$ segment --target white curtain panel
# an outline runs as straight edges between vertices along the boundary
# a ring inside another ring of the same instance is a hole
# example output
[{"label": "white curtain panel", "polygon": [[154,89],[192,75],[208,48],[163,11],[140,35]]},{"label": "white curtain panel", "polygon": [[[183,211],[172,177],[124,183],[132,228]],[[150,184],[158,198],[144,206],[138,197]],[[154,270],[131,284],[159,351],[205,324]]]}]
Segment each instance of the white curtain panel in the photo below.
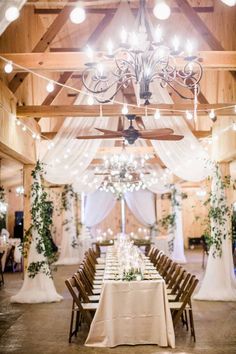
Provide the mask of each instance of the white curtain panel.
[{"label": "white curtain panel", "polygon": [[125,195],[125,200],[131,212],[132,212],[139,222],[146,226],[150,226],[154,224],[156,222],[155,207],[155,203],[154,194],[151,192],[147,190],[138,190],[140,191],[128,192]]},{"label": "white curtain panel", "polygon": [[179,189],[176,195],[176,199],[179,205],[175,205],[173,210],[176,216],[175,222],[174,235],[174,244],[173,251],[171,255],[171,258],[175,261],[179,263],[186,263],[186,258],[184,252],[184,245],[183,230],[182,209],[182,201],[181,192]]},{"label": "white curtain panel", "polygon": [[73,248],[73,241],[77,241],[77,234],[76,230],[75,217],[74,198],[72,198],[68,192],[66,196],[67,202],[67,210],[65,210],[63,215],[62,230],[62,238],[60,248],[60,253],[58,261],[54,264],[59,265],[67,265],[78,264],[80,260],[79,258],[78,249],[74,246]]},{"label": "white curtain panel", "polygon": [[[222,239],[222,253],[221,257],[216,256],[215,258],[213,255],[213,249],[214,245],[211,246],[206,268],[206,271],[200,288],[194,299],[198,300],[219,301],[236,301],[236,281],[234,271],[234,267],[232,253],[232,241],[228,236],[226,239]],[[217,184],[217,178],[216,173],[214,173],[212,183],[212,191],[216,196],[216,200],[214,205],[220,207],[221,209],[221,205],[225,203],[226,198],[225,193]],[[214,229],[223,232],[226,230],[230,230],[231,224],[230,218],[224,223],[220,224],[217,222],[212,223],[211,228],[211,235],[214,239],[215,233]]]},{"label": "white curtain panel", "polygon": [[13,6],[17,8],[20,11],[24,4],[25,4],[26,0],[3,0],[1,1],[0,2],[0,35],[3,33],[10,24],[10,23],[5,17],[5,12],[8,8]]},{"label": "white curtain panel", "polygon": [[85,208],[85,218],[84,222],[87,227],[92,227],[98,224],[103,220],[104,220],[113,208],[115,206],[116,200],[114,196],[111,192],[97,191],[95,192],[87,195],[86,199]]}]

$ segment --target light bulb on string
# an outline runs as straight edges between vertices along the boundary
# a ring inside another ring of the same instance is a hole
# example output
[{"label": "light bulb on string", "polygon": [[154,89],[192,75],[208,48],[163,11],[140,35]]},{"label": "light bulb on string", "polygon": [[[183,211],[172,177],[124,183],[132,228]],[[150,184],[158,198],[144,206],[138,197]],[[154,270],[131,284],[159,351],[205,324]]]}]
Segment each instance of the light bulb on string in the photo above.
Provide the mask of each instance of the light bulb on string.
[{"label": "light bulb on string", "polygon": [[9,74],[10,73],[13,71],[13,66],[11,61],[10,61],[6,63],[4,67],[4,71]]},{"label": "light bulb on string", "polygon": [[153,10],[153,13],[156,18],[160,20],[164,20],[168,18],[170,16],[171,12],[170,8],[167,3],[163,0],[164,1],[158,1],[155,6]]},{"label": "light bulb on string", "polygon": [[26,131],[27,129],[25,125],[24,126],[23,124],[22,131]]},{"label": "light bulb on string", "polygon": [[19,126],[21,125],[21,123],[17,118],[16,123],[16,125]]},{"label": "light bulb on string", "polygon": [[209,111],[209,118],[214,122],[215,122],[217,118],[215,113],[214,109],[211,109],[210,113]]},{"label": "light bulb on string", "polygon": [[76,24],[80,24],[80,23],[84,22],[85,18],[86,18],[86,14],[84,8],[80,6],[78,6],[74,8],[71,12],[69,16],[72,23]]},{"label": "light bulb on string", "polygon": [[54,84],[53,81],[49,81],[46,87],[46,89],[49,93],[53,92],[55,87],[54,88]]},{"label": "light bulb on string", "polygon": [[122,109],[122,111],[121,111],[123,115],[129,114],[128,113],[128,107],[126,103],[124,103]]},{"label": "light bulb on string", "polygon": [[232,128],[233,131],[236,131],[236,122],[234,122]]},{"label": "light bulb on string", "polygon": [[186,110],[185,115],[186,113],[186,117],[188,120],[192,120],[193,119],[193,115],[190,111]]},{"label": "light bulb on string", "polygon": [[158,109],[156,109],[154,116],[155,119],[158,120],[161,118],[160,110]]},{"label": "light bulb on string", "polygon": [[36,139],[36,134],[34,133],[32,133],[32,138],[35,139]]},{"label": "light bulb on string", "polygon": [[6,9],[5,13],[5,17],[8,22],[12,22],[16,20],[19,16],[19,11],[16,6],[12,6],[7,9]]}]

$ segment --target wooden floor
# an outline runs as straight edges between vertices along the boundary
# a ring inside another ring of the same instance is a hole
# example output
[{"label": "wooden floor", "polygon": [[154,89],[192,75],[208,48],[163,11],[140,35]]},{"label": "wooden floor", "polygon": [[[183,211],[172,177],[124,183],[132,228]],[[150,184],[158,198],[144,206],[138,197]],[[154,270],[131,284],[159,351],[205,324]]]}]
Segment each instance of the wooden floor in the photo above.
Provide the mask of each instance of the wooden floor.
[{"label": "wooden floor", "polygon": [[[223,354],[227,353],[231,354],[236,353],[236,303],[230,302],[209,302],[195,301],[193,302],[197,342],[193,343],[188,332],[180,325],[176,331],[176,349],[162,348],[153,345],[147,346],[120,346],[112,349],[108,348],[89,348],[82,346],[87,334],[87,330],[85,327],[82,333],[74,340],[72,344],[68,344],[67,339],[70,317],[71,299],[64,285],[64,279],[71,275],[77,268],[73,266],[63,266],[58,268],[54,275],[55,284],[59,293],[63,295],[64,299],[61,303],[32,305],[12,305],[9,301],[10,296],[14,294],[20,289],[22,282],[21,275],[18,273],[5,275],[5,287],[0,290],[0,353],[23,354],[54,354],[91,353],[95,354],[99,353],[130,354],[128,353],[141,354],[157,353],[200,354],[205,353]],[[186,267],[201,278],[203,274],[201,267],[201,253],[194,250],[186,252],[188,261]]]}]

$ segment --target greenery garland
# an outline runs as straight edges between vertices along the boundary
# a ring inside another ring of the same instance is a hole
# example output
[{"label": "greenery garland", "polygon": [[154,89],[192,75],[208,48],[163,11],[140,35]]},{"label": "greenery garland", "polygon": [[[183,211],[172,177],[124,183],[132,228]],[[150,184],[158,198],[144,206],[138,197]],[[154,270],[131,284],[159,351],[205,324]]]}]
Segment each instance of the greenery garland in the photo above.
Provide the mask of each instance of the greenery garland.
[{"label": "greenery garland", "polygon": [[[223,195],[226,189],[232,187],[235,191],[236,187],[235,181],[231,180],[230,176],[225,176],[223,179],[220,173],[219,165],[215,165],[214,170],[215,175],[216,173],[216,188],[222,192],[220,197],[211,191],[206,199],[203,204],[204,206],[208,206],[208,210],[207,217],[203,220],[203,224],[205,227],[203,234],[205,240],[209,247],[212,247],[212,251],[213,257],[221,257],[222,253],[222,242],[228,237],[232,240],[232,233],[228,230],[227,225],[228,220],[232,217],[232,206],[228,206],[226,199]],[[226,227],[222,228],[223,224]]]},{"label": "greenery garland", "polygon": [[53,207],[52,203],[47,200],[48,196],[40,182],[39,183],[38,178],[42,179],[43,170],[43,166],[38,160],[35,168],[31,174],[34,180],[31,189],[31,195],[33,202],[31,209],[31,224],[29,228],[25,233],[24,240],[23,239],[24,247],[24,257],[28,254],[29,250],[29,246],[31,242],[31,237],[33,229],[37,229],[38,236],[36,239],[36,249],[38,253],[43,255],[46,259],[46,261],[37,262],[33,262],[28,265],[27,270],[30,277],[34,278],[36,274],[41,272],[51,277],[51,272],[49,266],[51,263],[55,261],[55,254],[53,250],[53,244],[50,230],[52,223],[52,217]]},{"label": "greenery garland", "polygon": [[[6,228],[6,216],[5,214],[0,212],[0,232],[1,230],[1,229]],[[0,202],[5,203],[5,191],[3,186],[0,186]]]}]

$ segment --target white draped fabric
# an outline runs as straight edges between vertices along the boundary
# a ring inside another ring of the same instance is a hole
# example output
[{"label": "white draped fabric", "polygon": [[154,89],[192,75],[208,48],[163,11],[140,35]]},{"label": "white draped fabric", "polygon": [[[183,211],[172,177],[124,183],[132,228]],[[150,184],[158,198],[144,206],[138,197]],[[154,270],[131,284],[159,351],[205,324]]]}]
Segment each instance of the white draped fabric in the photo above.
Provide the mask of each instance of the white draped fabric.
[{"label": "white draped fabric", "polygon": [[[54,285],[52,278],[47,275],[41,270],[33,278],[29,277],[28,271],[26,271],[22,287],[19,292],[15,295],[11,297],[11,302],[18,303],[32,303],[53,302],[57,302],[63,299],[57,292]],[[32,233],[32,239],[29,252],[28,261],[28,266],[34,262],[45,262],[45,270],[49,271],[49,267],[46,259],[43,253],[38,253],[36,248],[37,242],[40,236],[35,228],[33,228]],[[40,175],[35,176],[40,184]],[[41,193],[41,190],[39,189],[38,193]],[[37,217],[40,218],[40,215]],[[41,246],[44,247],[44,244]]]},{"label": "white draped fabric", "polygon": [[154,194],[151,192],[147,190],[138,190],[140,191],[128,192],[125,195],[125,200],[129,208],[134,215],[137,219],[139,221],[144,225],[149,226],[153,225],[156,221],[155,209],[155,205]]},{"label": "white draped fabric", "polygon": [[186,258],[184,252],[184,242],[183,235],[182,214],[182,200],[181,193],[178,191],[176,194],[176,201],[177,201],[179,205],[175,205],[173,210],[175,214],[175,222],[174,235],[174,242],[173,251],[171,255],[171,258],[175,261],[179,263],[186,263]]},{"label": "white draped fabric", "polygon": [[[214,245],[210,247],[210,252],[207,263],[205,275],[198,293],[193,297],[197,300],[222,301],[236,301],[236,281],[234,273],[234,269],[232,253],[232,241],[227,235],[227,239],[222,239],[222,253],[221,257],[218,256],[214,257],[213,255]],[[219,183],[217,183],[216,171],[213,175],[212,186],[212,191],[215,196],[216,194],[216,199],[214,202],[214,207],[221,207],[225,202],[225,191],[219,188]],[[211,236],[215,238],[215,232],[220,229],[224,234],[224,230],[230,230],[230,220],[228,220],[223,224],[212,222],[211,227]]]},{"label": "white draped fabric", "polygon": [[79,257],[77,248],[72,243],[76,241],[77,237],[76,227],[75,220],[74,199],[67,193],[66,197],[67,199],[67,208],[64,212],[64,214],[62,226],[62,238],[61,242],[59,260],[54,264],[59,265],[67,265],[78,264],[80,260]]},{"label": "white draped fabric", "polygon": [[0,35],[4,32],[9,25],[10,23],[5,17],[5,12],[9,7],[13,6],[17,8],[20,12],[20,10],[23,6],[25,4],[26,0],[6,0],[4,1],[0,1]]},{"label": "white draped fabric", "polygon": [[115,197],[114,196],[111,192],[97,191],[95,192],[87,195],[86,199],[85,208],[85,217],[84,221],[86,226],[88,227],[92,227],[98,224],[108,215],[115,205],[116,201]]}]

